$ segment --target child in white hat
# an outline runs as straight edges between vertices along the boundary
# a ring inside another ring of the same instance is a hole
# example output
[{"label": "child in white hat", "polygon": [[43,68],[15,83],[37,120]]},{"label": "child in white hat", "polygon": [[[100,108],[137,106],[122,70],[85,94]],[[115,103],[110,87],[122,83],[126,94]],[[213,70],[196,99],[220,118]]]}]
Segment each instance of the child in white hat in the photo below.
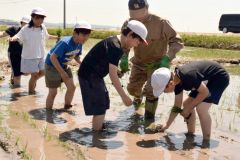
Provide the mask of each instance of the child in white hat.
[{"label": "child in white hat", "polygon": [[[160,68],[156,70],[153,74],[151,78],[151,83],[153,90],[154,96],[159,97],[161,93],[175,92],[175,102],[166,125],[162,127],[161,131],[168,129],[174,120],[179,112],[185,119],[187,123],[188,132],[193,134],[195,131],[195,108],[199,116],[204,140],[209,140],[211,133],[211,118],[208,111],[212,104],[218,104],[223,92],[229,84],[229,76],[227,72],[221,65],[216,62],[208,61],[195,61],[185,65],[176,67],[173,73],[167,68]],[[183,90],[190,91],[190,93],[187,98],[183,101]],[[180,107],[183,106],[183,109]]]},{"label": "child in white hat", "polygon": [[22,55],[21,66],[21,72],[25,74],[26,75],[31,74],[31,77],[29,81],[29,94],[35,94],[35,90],[37,81],[40,78],[44,76],[44,62],[45,46],[45,42],[48,38],[52,39],[56,39],[59,37],[55,36],[49,35],[47,30],[43,22],[46,16],[46,15],[45,11],[41,8],[34,8],[32,11],[31,16],[31,20],[28,25],[24,26],[15,36],[10,39],[11,42],[19,40],[23,45]]},{"label": "child in white hat", "polygon": [[71,104],[74,94],[75,90],[75,86],[73,80],[73,76],[71,70],[72,69],[68,67],[68,64],[73,58],[80,66],[81,62],[79,56],[81,55],[82,51],[82,46],[88,39],[91,32],[91,26],[88,22],[82,21],[81,21],[74,26],[73,34],[72,36],[64,37],[50,50],[46,58],[45,65],[45,79],[46,85],[49,89],[48,95],[46,101],[46,108],[48,109],[52,109],[55,97],[57,93],[57,90],[60,86],[62,82],[64,82],[67,88],[64,107],[65,109],[69,109],[73,106]]},{"label": "child in white hat", "polygon": [[108,92],[103,78],[109,74],[111,80],[115,88],[121,97],[123,102],[127,106],[132,105],[132,101],[128,95],[125,92],[122,87],[117,74],[119,61],[123,54],[125,49],[129,49],[137,46],[141,43],[146,43],[147,31],[146,27],[139,21],[132,20],[128,22],[127,27],[123,29],[121,35],[117,36],[113,36],[108,38],[101,41],[92,48],[86,56],[83,61],[78,71],[78,74],[80,85],[85,113],[85,114],[89,116],[93,116],[92,123],[93,130],[98,131],[103,129],[104,127],[103,123],[105,118],[106,110],[109,109],[110,103]]},{"label": "child in white hat", "polygon": [[[21,77],[22,73],[20,69],[21,67],[21,63],[22,45],[18,42],[11,42],[9,41],[8,55],[10,64],[12,69],[11,82],[11,84],[15,87],[20,87],[20,86]],[[0,38],[8,36],[12,37],[16,35],[21,29],[23,27],[30,22],[31,18],[32,17],[25,15],[27,16],[23,16],[20,21],[20,26],[13,26],[9,28],[5,31],[4,32],[0,32]]]}]

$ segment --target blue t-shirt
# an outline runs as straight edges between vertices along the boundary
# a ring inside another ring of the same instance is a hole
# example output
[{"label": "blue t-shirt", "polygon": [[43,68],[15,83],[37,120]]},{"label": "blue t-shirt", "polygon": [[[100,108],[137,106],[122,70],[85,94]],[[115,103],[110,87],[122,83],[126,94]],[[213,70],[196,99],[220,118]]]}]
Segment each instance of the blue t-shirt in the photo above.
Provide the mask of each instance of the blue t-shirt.
[{"label": "blue t-shirt", "polygon": [[72,36],[67,36],[69,37],[63,37],[49,52],[46,58],[45,63],[48,65],[53,66],[52,61],[51,63],[50,56],[54,53],[56,55],[59,62],[62,67],[68,65],[69,62],[76,56],[81,55],[82,50],[82,46],[83,45],[74,43]]}]

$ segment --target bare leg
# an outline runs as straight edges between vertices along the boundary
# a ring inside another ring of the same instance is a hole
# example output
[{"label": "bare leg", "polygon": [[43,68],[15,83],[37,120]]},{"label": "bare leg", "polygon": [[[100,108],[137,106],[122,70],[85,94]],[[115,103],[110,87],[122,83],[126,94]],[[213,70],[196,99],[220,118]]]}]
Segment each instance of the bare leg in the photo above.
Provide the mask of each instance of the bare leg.
[{"label": "bare leg", "polygon": [[52,109],[55,97],[56,97],[57,93],[57,88],[49,88],[49,92],[46,100],[46,108],[48,109]]},{"label": "bare leg", "polygon": [[[188,133],[192,133],[191,134],[195,133],[195,127],[196,121],[196,117],[195,108],[191,113],[191,115],[189,119],[188,118],[187,123]],[[190,104],[192,100],[193,102],[193,98],[189,97],[184,101],[183,106],[188,106],[189,102]]]},{"label": "bare leg", "polygon": [[211,123],[212,125],[211,117],[209,113],[209,110],[212,104],[210,103],[203,102],[201,103],[197,106],[197,112],[199,117],[202,130],[203,135],[203,139],[205,140],[209,140],[211,135]]},{"label": "bare leg", "polygon": [[74,94],[76,88],[74,84],[72,77],[71,79],[66,82],[65,84],[67,88],[67,90],[65,96],[65,105],[71,105],[71,104]]},{"label": "bare leg", "polygon": [[104,120],[105,118],[105,114],[103,115],[93,116],[92,122],[92,126],[93,130],[98,131],[102,129]]},{"label": "bare leg", "polygon": [[13,77],[14,86],[20,86],[21,76],[16,76],[18,77]]},{"label": "bare leg", "polygon": [[39,79],[45,75],[45,71],[44,70],[40,70],[38,73],[38,79]]},{"label": "bare leg", "polygon": [[33,73],[32,72],[31,77],[29,81],[29,92],[30,94],[34,94],[35,92],[36,84],[38,79],[44,76],[45,72],[44,74],[44,70],[41,70],[37,73]]},{"label": "bare leg", "polygon": [[34,94],[35,93],[36,83],[38,79],[38,73],[33,73],[32,72],[31,77],[29,81],[29,94]]}]

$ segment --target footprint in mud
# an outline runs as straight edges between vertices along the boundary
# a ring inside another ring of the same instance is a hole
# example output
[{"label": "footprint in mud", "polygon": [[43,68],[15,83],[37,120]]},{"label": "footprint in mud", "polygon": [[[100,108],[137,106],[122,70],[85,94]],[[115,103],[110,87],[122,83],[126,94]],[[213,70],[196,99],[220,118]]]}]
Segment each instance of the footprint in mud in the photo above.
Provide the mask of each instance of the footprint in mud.
[{"label": "footprint in mud", "polygon": [[63,113],[67,113],[73,116],[75,116],[76,115],[74,111],[62,109],[53,109],[39,108],[41,109],[37,109],[29,111],[29,113],[32,117],[33,119],[40,120],[45,120],[50,123],[57,124],[62,124],[67,122],[68,121],[61,117],[58,117]]},{"label": "footprint in mud", "polygon": [[219,142],[215,140],[206,141],[202,139],[202,136],[201,136],[190,134],[180,133],[182,134],[169,134],[162,137],[161,138],[160,140],[146,140],[148,141],[143,140],[138,142],[137,143],[138,146],[144,148],[151,148],[160,146],[165,148],[171,151],[192,150],[190,149],[201,148],[216,148],[219,144]]},{"label": "footprint in mud", "polygon": [[81,128],[83,129],[76,128],[76,129],[62,133],[59,135],[59,139],[64,142],[69,141],[85,146],[90,147],[96,147],[100,149],[115,149],[119,148],[123,146],[123,142],[119,141],[109,140],[117,135],[117,131],[109,130],[107,129],[100,132],[95,132],[88,128]]}]

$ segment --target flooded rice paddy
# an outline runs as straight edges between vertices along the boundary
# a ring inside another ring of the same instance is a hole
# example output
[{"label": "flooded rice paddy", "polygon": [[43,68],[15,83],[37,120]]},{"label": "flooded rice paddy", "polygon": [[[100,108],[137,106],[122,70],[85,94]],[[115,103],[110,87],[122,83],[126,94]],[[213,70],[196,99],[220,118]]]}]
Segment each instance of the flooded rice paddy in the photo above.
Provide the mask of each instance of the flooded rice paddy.
[{"label": "flooded rice paddy", "polygon": [[[143,118],[134,116],[134,107],[125,107],[122,103],[120,98],[108,78],[106,78],[107,87],[109,91],[111,102],[111,108],[107,111],[106,118],[107,129],[100,133],[94,133],[91,129],[91,117],[85,116],[83,109],[80,88],[75,72],[74,80],[77,87],[73,101],[74,106],[70,111],[63,110],[64,102],[63,102],[66,89],[64,85],[58,90],[58,94],[55,101],[53,110],[45,110],[45,102],[48,90],[45,86],[44,78],[40,79],[37,85],[37,95],[28,95],[27,90],[27,84],[29,76],[23,77],[21,88],[11,88],[9,84],[9,75],[6,75],[5,81],[0,82],[0,113],[1,125],[14,135],[17,143],[25,149],[25,159],[39,159],[58,160],[73,159],[102,160],[168,160],[172,159],[183,160],[187,159],[200,160],[213,160],[217,159],[239,160],[237,153],[240,149],[240,76],[232,73],[230,84],[224,93],[219,106],[213,105],[210,110],[213,122],[212,133],[212,137],[209,143],[202,141],[201,130],[199,121],[197,118],[197,128],[195,136],[185,134],[187,130],[186,125],[182,117],[178,116],[172,126],[164,133],[150,133],[145,130]],[[163,94],[160,98],[156,116],[156,124],[163,124],[167,119],[172,106],[174,98],[174,94]],[[128,74],[123,77],[121,81],[125,90],[129,76]]]}]

